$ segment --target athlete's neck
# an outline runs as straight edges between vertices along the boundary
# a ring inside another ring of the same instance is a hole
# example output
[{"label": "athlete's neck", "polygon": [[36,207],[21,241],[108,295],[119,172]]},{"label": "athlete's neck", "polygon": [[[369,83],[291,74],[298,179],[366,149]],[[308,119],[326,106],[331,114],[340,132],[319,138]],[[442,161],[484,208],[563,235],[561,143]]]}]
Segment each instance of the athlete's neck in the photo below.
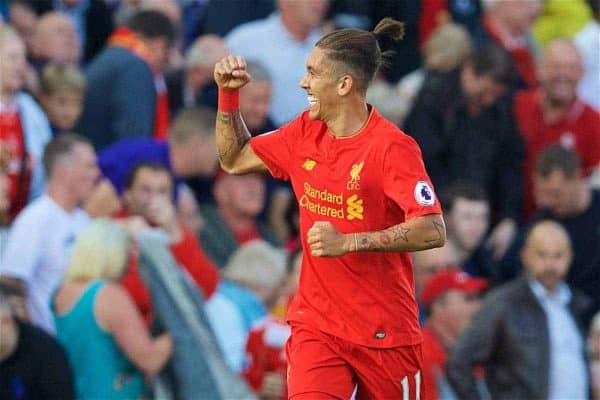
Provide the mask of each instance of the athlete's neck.
[{"label": "athlete's neck", "polygon": [[350,104],[342,105],[336,115],[329,120],[325,121],[332,135],[338,138],[351,136],[359,132],[364,127],[368,120],[370,111],[365,102],[361,101]]}]

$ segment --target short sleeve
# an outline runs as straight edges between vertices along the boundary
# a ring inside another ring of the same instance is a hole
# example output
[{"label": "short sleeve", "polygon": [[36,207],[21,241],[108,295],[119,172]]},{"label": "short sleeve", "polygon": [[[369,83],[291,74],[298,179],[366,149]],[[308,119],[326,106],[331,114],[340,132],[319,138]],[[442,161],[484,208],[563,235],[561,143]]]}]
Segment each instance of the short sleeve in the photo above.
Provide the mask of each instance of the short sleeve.
[{"label": "short sleeve", "polygon": [[385,195],[393,201],[405,212],[405,220],[430,214],[442,214],[441,207],[430,179],[425,169],[420,149],[414,140],[407,136],[402,136],[399,140],[395,139],[387,148],[384,156],[383,187]]},{"label": "short sleeve", "polygon": [[289,123],[275,130],[252,138],[250,142],[251,147],[254,152],[265,164],[273,177],[278,179],[289,180],[289,173],[287,169],[292,163],[293,150],[297,139],[302,132],[303,126],[302,115]]}]

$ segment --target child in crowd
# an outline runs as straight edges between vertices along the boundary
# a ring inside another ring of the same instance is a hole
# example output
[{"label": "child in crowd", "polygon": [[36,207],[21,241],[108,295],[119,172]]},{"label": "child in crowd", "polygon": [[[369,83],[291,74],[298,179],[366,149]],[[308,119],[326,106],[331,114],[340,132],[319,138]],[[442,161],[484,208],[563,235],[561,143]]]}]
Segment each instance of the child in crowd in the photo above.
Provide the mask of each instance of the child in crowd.
[{"label": "child in crowd", "polygon": [[83,103],[86,86],[86,81],[84,75],[75,67],[68,65],[50,64],[43,69],[41,79],[39,100],[50,122],[53,136],[72,130],[79,119],[83,110]]}]

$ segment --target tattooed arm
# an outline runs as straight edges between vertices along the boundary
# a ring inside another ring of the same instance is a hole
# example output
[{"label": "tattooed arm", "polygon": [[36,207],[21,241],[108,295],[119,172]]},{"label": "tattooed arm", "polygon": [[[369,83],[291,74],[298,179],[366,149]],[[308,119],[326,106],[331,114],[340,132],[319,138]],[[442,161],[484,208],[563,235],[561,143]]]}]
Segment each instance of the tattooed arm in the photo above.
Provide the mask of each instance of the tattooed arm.
[{"label": "tattooed arm", "polygon": [[432,214],[416,218],[380,231],[344,234],[337,231],[330,222],[316,222],[308,232],[307,240],[313,256],[340,256],[350,252],[363,251],[394,252],[410,252],[424,250],[437,247],[441,247],[445,244],[446,234],[444,222],[441,215]]},{"label": "tattooed arm", "polygon": [[[251,135],[244,122],[239,109],[230,112],[224,111],[220,108],[217,114],[215,133],[219,159],[222,168],[228,173],[241,174],[251,172],[266,171],[266,167],[260,159],[253,151],[249,144]],[[230,55],[216,63],[214,73],[214,78],[220,90],[232,93],[247,84],[251,78],[246,71],[246,62],[242,57]]]}]

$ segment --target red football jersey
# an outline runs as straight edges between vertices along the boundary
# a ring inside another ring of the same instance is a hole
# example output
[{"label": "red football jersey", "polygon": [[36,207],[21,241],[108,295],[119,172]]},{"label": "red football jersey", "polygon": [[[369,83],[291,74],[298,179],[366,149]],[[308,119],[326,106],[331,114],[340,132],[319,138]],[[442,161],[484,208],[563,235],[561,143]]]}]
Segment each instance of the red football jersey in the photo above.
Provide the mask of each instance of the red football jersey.
[{"label": "red football jersey", "polygon": [[[280,374],[283,382],[286,380],[287,362],[285,351],[285,344],[290,335],[291,331],[290,327],[284,321],[272,316],[268,316],[250,330],[246,345],[247,363],[242,372],[242,374],[251,387],[258,393],[262,390],[263,382],[266,373],[272,372]],[[284,391],[279,399],[288,399],[287,390]]]},{"label": "red football jersey", "polygon": [[27,205],[33,168],[33,161],[31,155],[27,153],[25,138],[20,116],[19,111],[15,108],[14,110],[0,111],[0,145],[8,147],[10,158],[8,168],[10,208],[9,211],[9,217],[11,221],[15,218],[18,213]]},{"label": "red football jersey", "polygon": [[[253,138],[250,143],[253,149],[276,178],[290,179],[299,204],[301,241],[305,250],[307,231],[317,221],[329,221],[342,233],[377,231],[396,225],[412,218],[430,214],[441,214],[441,209],[423,164],[420,149],[414,140],[402,132],[392,123],[384,119],[373,108],[364,127],[352,137],[334,138],[323,121],[310,121],[307,111],[288,124],[270,133]],[[414,296],[414,282],[410,253],[354,252],[341,257],[327,258],[314,257],[306,250],[303,257],[299,289],[288,311],[288,321],[308,324],[330,334],[351,342],[371,347],[382,348],[417,344],[422,341],[418,318],[418,311]]]},{"label": "red football jersey", "polygon": [[526,147],[526,153],[524,175],[525,200],[524,211],[525,218],[531,216],[535,210],[533,194],[533,175],[537,158],[546,147],[555,143],[559,143],[565,147],[574,150],[580,158],[585,173],[589,175],[600,162],[600,114],[589,106],[579,100],[574,103],[570,111],[557,123],[550,125],[544,122],[541,109],[542,93],[538,90],[531,90],[518,93],[515,99],[515,113],[519,129],[523,136]]}]

